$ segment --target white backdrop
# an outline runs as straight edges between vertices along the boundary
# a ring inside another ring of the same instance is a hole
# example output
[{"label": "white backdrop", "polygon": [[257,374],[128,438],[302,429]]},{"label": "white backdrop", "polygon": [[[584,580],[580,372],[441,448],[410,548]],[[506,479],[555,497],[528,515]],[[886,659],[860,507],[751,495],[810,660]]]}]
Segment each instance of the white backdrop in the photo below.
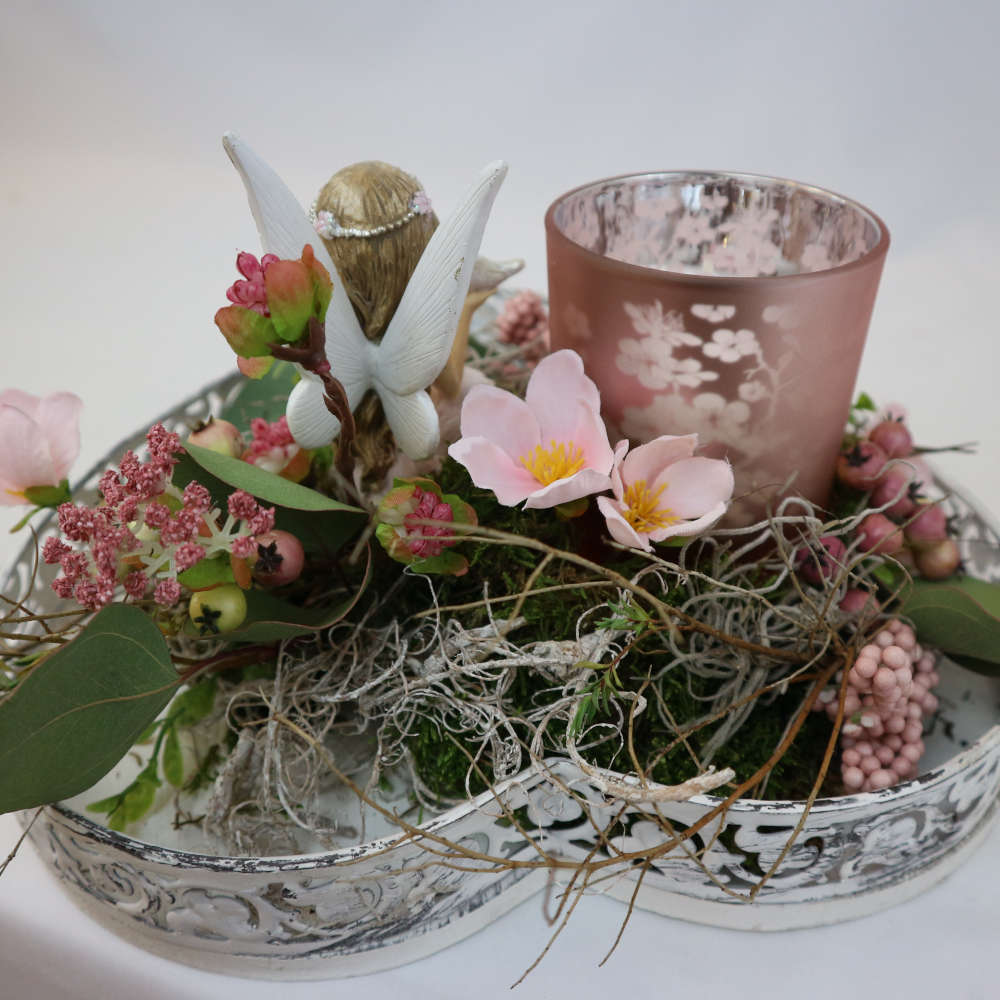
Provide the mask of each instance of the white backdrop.
[{"label": "white backdrop", "polygon": [[[831,188],[868,204],[888,222],[893,238],[859,383],[878,398],[908,402],[921,444],[979,440],[979,458],[947,456],[940,464],[995,510],[1000,506],[1000,419],[997,415],[996,279],[1000,264],[998,6],[990,2],[688,3],[465,4],[382,2],[152,3],[121,0],[6,3],[0,30],[0,289],[3,314],[0,384],[42,393],[71,388],[85,399],[81,472],[118,438],[232,366],[232,356],[211,320],[235,274],[235,251],[258,246],[241,187],[218,142],[223,130],[236,129],[274,165],[305,204],[332,171],[354,160],[380,157],[419,175],[439,211],[446,211],[480,165],[500,155],[512,165],[483,242],[486,254],[527,258],[522,284],[545,288],[543,210],[563,190],[602,176],[647,169],[718,168],[784,175]],[[619,951],[601,971],[595,969],[622,915],[619,905],[599,898],[580,908],[555,950],[516,995],[598,997],[609,991],[699,991],[702,996],[886,996],[984,998],[1000,995],[990,978],[1000,912],[991,890],[1000,858],[1000,834],[996,833],[966,868],[916,902],[848,926],[764,937],[709,930],[637,913]],[[0,981],[13,997],[271,997],[275,987],[223,979],[170,965],[121,943],[71,909],[27,850],[0,880]],[[361,982],[280,987],[287,997],[347,996],[352,990],[431,997],[501,996],[548,937],[538,902],[528,902],[492,928],[432,959]],[[0,819],[0,856],[16,830]],[[2,534],[0,557],[12,556],[16,541]],[[0,508],[0,532],[16,519]]]}]

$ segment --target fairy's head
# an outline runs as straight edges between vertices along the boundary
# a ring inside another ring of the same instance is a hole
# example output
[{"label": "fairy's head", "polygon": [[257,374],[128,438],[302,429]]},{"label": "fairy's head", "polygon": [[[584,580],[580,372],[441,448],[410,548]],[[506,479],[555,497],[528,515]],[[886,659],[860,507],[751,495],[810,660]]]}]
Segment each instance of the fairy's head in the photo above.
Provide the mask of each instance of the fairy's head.
[{"label": "fairy's head", "polygon": [[346,167],[335,173],[320,191],[313,208],[314,225],[333,259],[366,336],[377,340],[386,330],[418,261],[439,222],[418,179],[384,162],[368,161]]}]

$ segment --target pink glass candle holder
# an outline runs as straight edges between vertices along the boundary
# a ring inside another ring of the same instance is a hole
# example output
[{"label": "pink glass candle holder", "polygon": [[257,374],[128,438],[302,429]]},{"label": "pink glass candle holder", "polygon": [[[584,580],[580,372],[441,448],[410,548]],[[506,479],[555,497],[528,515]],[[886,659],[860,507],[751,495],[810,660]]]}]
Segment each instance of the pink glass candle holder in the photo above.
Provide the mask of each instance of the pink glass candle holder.
[{"label": "pink glass candle holder", "polygon": [[704,455],[729,458],[734,467],[744,520],[757,516],[795,474],[788,490],[820,504],[826,503],[889,238],[885,224],[870,210],[832,192],[777,178],[710,172],[664,172],[619,177],[588,184],[559,197],[546,213],[551,347],[576,349],[601,392],[604,415],[612,432],[640,443],[662,434],[698,433]]}]

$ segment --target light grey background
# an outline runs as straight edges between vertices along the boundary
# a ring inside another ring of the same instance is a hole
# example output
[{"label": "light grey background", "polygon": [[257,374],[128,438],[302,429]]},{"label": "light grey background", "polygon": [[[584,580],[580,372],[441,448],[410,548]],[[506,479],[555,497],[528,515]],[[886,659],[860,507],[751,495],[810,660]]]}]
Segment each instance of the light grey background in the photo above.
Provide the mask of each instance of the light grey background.
[{"label": "light grey background", "polygon": [[[82,471],[116,440],[232,366],[232,355],[211,322],[235,273],[235,251],[258,246],[241,187],[218,142],[223,129],[236,129],[274,165],[305,204],[332,171],[356,159],[383,158],[416,173],[444,212],[482,164],[500,155],[512,165],[483,242],[489,255],[527,258],[522,284],[545,288],[543,210],[558,193],[587,180],[634,170],[699,167],[775,173],[828,187],[866,203],[888,222],[893,238],[859,383],[879,399],[907,402],[921,444],[979,440],[979,458],[946,457],[940,464],[995,510],[1000,506],[997,315],[1000,232],[997,41],[1000,9],[993,3],[734,3],[367,3],[15,2],[0,19],[0,283],[3,347],[0,384],[42,393],[68,388],[84,397]],[[992,997],[1000,908],[994,899],[1000,833],[943,886],[890,913],[835,928],[761,937],[698,928],[638,913],[609,965],[595,969],[625,911],[606,899],[587,900],[547,959],[515,994],[524,997],[600,996],[614,992],[760,997]],[[424,962],[365,981],[281,987],[226,980],[171,965],[121,943],[71,909],[28,851],[0,878],[0,980],[10,996],[177,998],[370,995],[430,997],[502,996],[549,936],[536,901],[472,939]],[[0,820],[0,856],[15,837],[13,822]],[[11,557],[16,541],[2,534],[0,556]],[[0,508],[0,532],[16,519]]]}]

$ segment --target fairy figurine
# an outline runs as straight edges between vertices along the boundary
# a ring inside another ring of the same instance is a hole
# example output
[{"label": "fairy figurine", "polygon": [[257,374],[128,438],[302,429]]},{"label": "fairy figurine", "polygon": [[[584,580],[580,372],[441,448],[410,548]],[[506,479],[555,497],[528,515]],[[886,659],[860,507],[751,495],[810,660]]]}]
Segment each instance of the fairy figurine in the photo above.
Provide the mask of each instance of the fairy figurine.
[{"label": "fairy figurine", "polygon": [[[380,162],[359,163],[337,172],[322,188],[308,216],[275,172],[235,135],[224,136],[224,147],[243,178],[264,251],[285,258],[298,258],[307,243],[335,280],[326,320],[326,354],[332,372],[341,383],[358,428],[356,449],[367,482],[376,483],[392,462],[397,447],[413,460],[433,453],[439,440],[438,415],[428,390],[446,368],[445,392],[455,386],[453,348],[460,367],[465,351],[464,342],[455,343],[460,321],[476,299],[476,288],[469,297],[477,254],[488,214],[507,167],[499,160],[484,168],[451,217],[440,226],[419,181],[399,169]],[[340,432],[340,422],[327,406],[322,380],[306,369],[290,395],[286,412],[290,430],[301,447],[314,448],[330,444]],[[493,286],[518,267],[514,263],[493,268]]]}]

